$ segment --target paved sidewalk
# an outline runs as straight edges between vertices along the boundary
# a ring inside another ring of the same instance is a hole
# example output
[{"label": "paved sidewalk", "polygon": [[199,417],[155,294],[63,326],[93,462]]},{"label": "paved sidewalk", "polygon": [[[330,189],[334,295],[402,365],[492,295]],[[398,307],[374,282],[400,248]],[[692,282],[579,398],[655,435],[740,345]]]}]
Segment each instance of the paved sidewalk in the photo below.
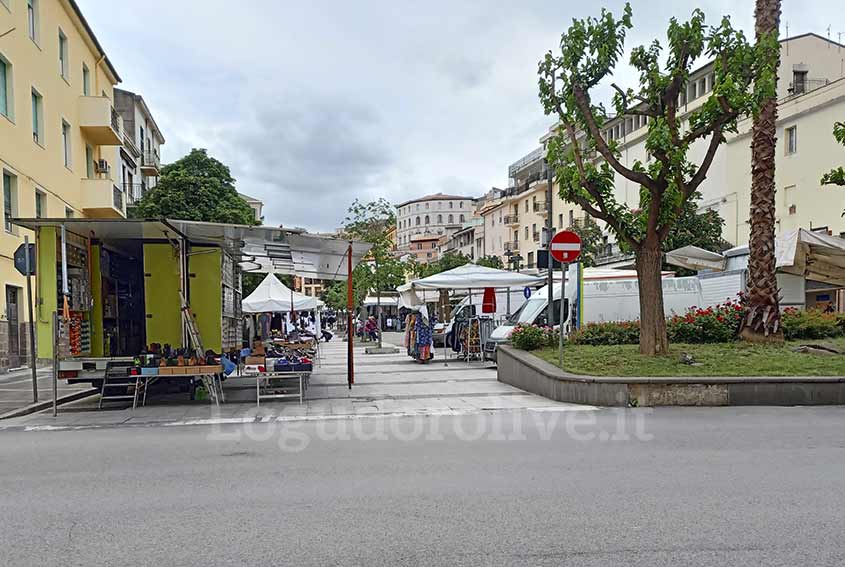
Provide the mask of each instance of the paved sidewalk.
[{"label": "paved sidewalk", "polygon": [[[0,375],[0,416],[25,407],[33,403],[31,369],[23,369]],[[39,402],[51,401],[53,394],[52,385],[52,366],[39,367],[37,373],[38,395]],[[65,380],[58,380],[58,397],[91,389],[89,384],[78,384],[68,385]]]},{"label": "paved sidewalk", "polygon": [[[346,382],[346,343],[334,340],[322,346],[322,362],[315,369],[303,405],[294,400],[265,402],[259,407],[255,406],[254,379],[244,378],[226,380],[227,403],[217,408],[204,401],[190,402],[185,394],[150,398],[147,406],[133,409],[115,403],[98,412],[96,396],[60,407],[57,419],[47,412],[0,421],[0,428],[82,428],[97,427],[249,423],[259,421],[317,420],[385,416],[456,415],[486,412],[531,409],[539,411],[574,411],[595,409],[594,407],[555,402],[497,381],[495,366],[484,363],[470,363],[438,359],[426,365],[417,364],[402,352],[394,355],[365,355],[362,346],[355,346],[355,383],[350,390]],[[443,349],[437,349],[437,357],[443,357]]]}]

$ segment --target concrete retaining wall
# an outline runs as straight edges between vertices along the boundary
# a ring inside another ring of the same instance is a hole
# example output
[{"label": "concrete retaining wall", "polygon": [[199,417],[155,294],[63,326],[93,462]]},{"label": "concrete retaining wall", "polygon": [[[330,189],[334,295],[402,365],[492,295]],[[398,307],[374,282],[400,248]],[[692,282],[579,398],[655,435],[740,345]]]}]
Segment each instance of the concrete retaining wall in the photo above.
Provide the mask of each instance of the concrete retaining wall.
[{"label": "concrete retaining wall", "polygon": [[498,380],[530,392],[558,401],[604,406],[715,406],[738,405],[832,405],[845,404],[845,376],[823,377],[596,377],[569,374],[529,353],[503,344],[497,349]]}]

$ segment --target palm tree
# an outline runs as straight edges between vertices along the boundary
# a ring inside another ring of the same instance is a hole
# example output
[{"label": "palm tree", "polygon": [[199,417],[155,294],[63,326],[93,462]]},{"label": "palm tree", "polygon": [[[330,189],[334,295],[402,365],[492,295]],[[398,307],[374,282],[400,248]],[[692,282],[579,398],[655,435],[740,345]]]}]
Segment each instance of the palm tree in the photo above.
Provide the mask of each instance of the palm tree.
[{"label": "palm tree", "polygon": [[775,168],[777,101],[777,73],[780,61],[780,46],[777,41],[781,9],[781,0],[755,0],[755,30],[760,59],[755,88],[764,96],[754,117],[752,132],[752,178],[750,214],[750,232],[747,304],[742,333],[743,339],[755,341],[783,341],[783,335],[780,327],[779,292],[775,272]]}]

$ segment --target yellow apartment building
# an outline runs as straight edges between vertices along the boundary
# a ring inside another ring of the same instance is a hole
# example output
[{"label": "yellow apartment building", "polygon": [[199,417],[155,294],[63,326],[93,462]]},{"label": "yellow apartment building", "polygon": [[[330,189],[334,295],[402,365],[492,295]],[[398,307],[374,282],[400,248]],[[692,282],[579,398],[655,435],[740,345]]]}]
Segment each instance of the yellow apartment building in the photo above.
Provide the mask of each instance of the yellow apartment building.
[{"label": "yellow apartment building", "polygon": [[3,229],[0,233],[0,318],[0,367],[6,368],[24,365],[27,360],[27,344],[25,280],[14,268],[13,255],[27,231],[10,224],[13,217],[125,217],[124,193],[111,170],[119,164],[119,148],[123,141],[123,123],[114,106],[114,89],[120,78],[74,0],[0,0],[0,163],[3,191]]}]

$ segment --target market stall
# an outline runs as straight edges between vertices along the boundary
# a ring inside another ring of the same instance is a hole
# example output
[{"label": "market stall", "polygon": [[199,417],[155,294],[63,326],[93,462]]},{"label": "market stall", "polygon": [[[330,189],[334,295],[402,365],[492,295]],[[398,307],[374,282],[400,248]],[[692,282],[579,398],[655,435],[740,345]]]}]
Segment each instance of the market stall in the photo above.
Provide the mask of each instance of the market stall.
[{"label": "market stall", "polygon": [[13,223],[36,232],[36,263],[38,359],[57,359],[62,379],[91,382],[101,387],[104,399],[143,399],[151,382],[178,381],[189,384],[192,395],[198,388],[214,402],[223,400],[219,383],[221,356],[239,351],[242,345],[241,270],[245,262],[254,270],[256,259],[276,273],[299,273],[310,277],[345,278],[369,247],[280,229],[175,220],[14,218]]},{"label": "market stall", "polygon": [[[496,324],[491,314],[496,313],[496,290],[507,290],[508,294],[516,287],[544,285],[545,278],[471,264],[467,264],[428,277],[412,281],[398,288],[401,304],[412,310],[410,317],[420,313],[425,309],[425,317],[415,318],[414,323],[421,319],[431,324],[431,319],[428,315],[425,301],[419,296],[419,292],[447,290],[453,292],[459,290],[467,292],[471,308],[473,294],[482,293],[482,306],[481,313],[476,313],[474,308],[469,309],[467,317],[455,321],[456,325],[450,331],[453,337],[451,347],[467,360],[479,360],[483,358],[483,345]],[[418,344],[420,333],[414,342],[407,334],[406,345],[409,355],[416,359],[416,353],[423,352]],[[423,330],[423,336],[428,337],[427,333]]]}]

